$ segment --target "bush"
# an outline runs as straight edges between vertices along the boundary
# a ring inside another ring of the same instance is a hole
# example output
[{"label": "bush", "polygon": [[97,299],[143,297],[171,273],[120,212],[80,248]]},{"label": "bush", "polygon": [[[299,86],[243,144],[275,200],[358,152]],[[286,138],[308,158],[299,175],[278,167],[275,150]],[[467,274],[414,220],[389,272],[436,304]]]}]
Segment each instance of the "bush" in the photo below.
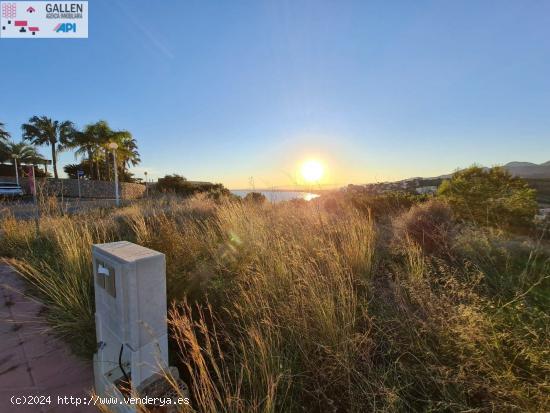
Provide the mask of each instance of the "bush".
[{"label": "bush", "polygon": [[452,228],[452,212],[449,206],[445,203],[434,199],[422,204],[413,206],[410,210],[402,214],[394,220],[394,225],[397,235],[401,238],[407,238],[412,240],[418,244],[427,252],[433,252],[441,249],[447,246],[450,236],[450,232]]},{"label": "bush", "polygon": [[187,194],[187,193],[191,194],[193,189],[191,184],[185,177],[175,174],[171,175],[167,175],[163,178],[159,178],[157,183],[155,186],[156,189],[161,192],[168,193]]},{"label": "bush", "polygon": [[460,256],[484,272],[483,282],[485,293],[500,303],[508,302],[520,291],[522,295],[522,301],[527,300],[530,304],[539,306],[546,309],[550,308],[550,256],[548,250],[531,238],[514,236],[497,229],[489,228],[476,228],[472,226],[467,226],[455,235],[452,249]]},{"label": "bush", "polygon": [[438,195],[449,202],[457,218],[472,221],[479,225],[483,225],[499,227],[506,229],[521,230],[532,228],[535,215],[538,209],[534,190],[530,188],[524,180],[518,177],[514,177],[501,167],[495,167],[488,170],[474,166],[454,174],[451,179],[443,182],[438,191]]},{"label": "bush", "polygon": [[230,191],[225,188],[222,184],[215,184],[207,182],[190,182],[185,177],[175,174],[172,175],[167,175],[163,178],[159,178],[157,184],[155,185],[155,189],[163,193],[172,193],[185,196],[191,196],[198,193],[206,192],[211,194],[213,198],[217,199],[221,196],[230,196]]},{"label": "bush", "polygon": [[376,218],[398,214],[408,209],[414,205],[429,199],[426,195],[420,195],[399,191],[395,191],[379,194],[375,194],[364,191],[347,191],[345,195],[347,200],[356,208],[366,213],[369,212]]},{"label": "bush", "polygon": [[244,201],[249,202],[257,203],[260,204],[266,202],[267,200],[266,196],[261,193],[257,192],[250,192],[249,194],[248,192],[244,198]]}]

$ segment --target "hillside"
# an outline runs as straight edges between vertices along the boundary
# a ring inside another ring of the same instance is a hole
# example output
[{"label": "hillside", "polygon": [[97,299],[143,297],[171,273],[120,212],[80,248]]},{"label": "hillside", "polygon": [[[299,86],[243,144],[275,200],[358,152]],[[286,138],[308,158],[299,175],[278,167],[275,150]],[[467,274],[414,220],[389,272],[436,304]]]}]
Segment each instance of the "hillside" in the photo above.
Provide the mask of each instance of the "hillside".
[{"label": "hillside", "polygon": [[[537,200],[542,206],[550,205],[550,161],[539,164],[528,162],[522,162],[514,161],[501,166],[513,175],[518,176],[525,179],[529,184],[533,188],[537,191]],[[375,191],[402,190],[411,191],[419,193],[430,193],[435,191],[442,181],[451,177],[453,173],[449,173],[435,177],[423,178],[420,177],[410,178],[395,182],[388,182],[364,185],[368,188]],[[427,188],[427,192],[421,190]]]},{"label": "hillside", "polygon": [[510,162],[502,167],[508,170],[511,174],[525,178],[550,179],[550,161],[541,164],[537,164],[528,162]]}]

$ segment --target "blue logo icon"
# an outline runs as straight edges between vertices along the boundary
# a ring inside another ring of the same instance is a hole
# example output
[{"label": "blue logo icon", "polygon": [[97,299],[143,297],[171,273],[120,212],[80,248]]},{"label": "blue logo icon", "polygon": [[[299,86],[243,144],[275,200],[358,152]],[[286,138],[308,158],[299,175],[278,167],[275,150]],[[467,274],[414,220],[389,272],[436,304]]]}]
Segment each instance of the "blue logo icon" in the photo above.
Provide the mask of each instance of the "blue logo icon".
[{"label": "blue logo icon", "polygon": [[54,29],[55,32],[62,32],[67,33],[72,32],[76,32],[76,23],[59,23]]}]

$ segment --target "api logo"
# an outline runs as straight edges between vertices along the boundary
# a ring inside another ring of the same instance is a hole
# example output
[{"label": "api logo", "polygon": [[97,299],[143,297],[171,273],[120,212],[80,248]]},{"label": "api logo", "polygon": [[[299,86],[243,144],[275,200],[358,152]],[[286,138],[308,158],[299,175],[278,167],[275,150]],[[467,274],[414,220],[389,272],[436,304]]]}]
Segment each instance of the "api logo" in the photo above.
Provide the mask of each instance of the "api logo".
[{"label": "api logo", "polygon": [[54,31],[59,33],[60,32],[68,33],[71,32],[76,32],[76,23],[59,23],[54,29]]}]

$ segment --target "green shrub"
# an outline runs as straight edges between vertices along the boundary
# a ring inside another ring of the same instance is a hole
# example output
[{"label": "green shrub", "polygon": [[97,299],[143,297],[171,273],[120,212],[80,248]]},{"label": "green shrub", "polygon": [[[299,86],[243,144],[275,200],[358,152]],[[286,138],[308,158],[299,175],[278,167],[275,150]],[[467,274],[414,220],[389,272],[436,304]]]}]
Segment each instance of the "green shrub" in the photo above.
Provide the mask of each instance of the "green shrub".
[{"label": "green shrub", "polygon": [[221,196],[230,196],[230,191],[224,188],[222,184],[216,184],[205,182],[190,182],[185,177],[175,174],[171,175],[167,175],[163,178],[159,178],[157,184],[153,187],[158,191],[162,193],[171,193],[186,196],[191,196],[198,193],[202,193],[206,192],[212,195],[212,197],[217,198]]},{"label": "green shrub", "polygon": [[523,230],[532,228],[535,215],[538,209],[534,191],[522,178],[511,176],[504,168],[497,167],[486,169],[474,166],[454,174],[451,179],[443,182],[438,191],[438,195],[448,201],[451,206],[456,217],[463,220],[472,221],[479,225],[484,225],[516,230]]}]

